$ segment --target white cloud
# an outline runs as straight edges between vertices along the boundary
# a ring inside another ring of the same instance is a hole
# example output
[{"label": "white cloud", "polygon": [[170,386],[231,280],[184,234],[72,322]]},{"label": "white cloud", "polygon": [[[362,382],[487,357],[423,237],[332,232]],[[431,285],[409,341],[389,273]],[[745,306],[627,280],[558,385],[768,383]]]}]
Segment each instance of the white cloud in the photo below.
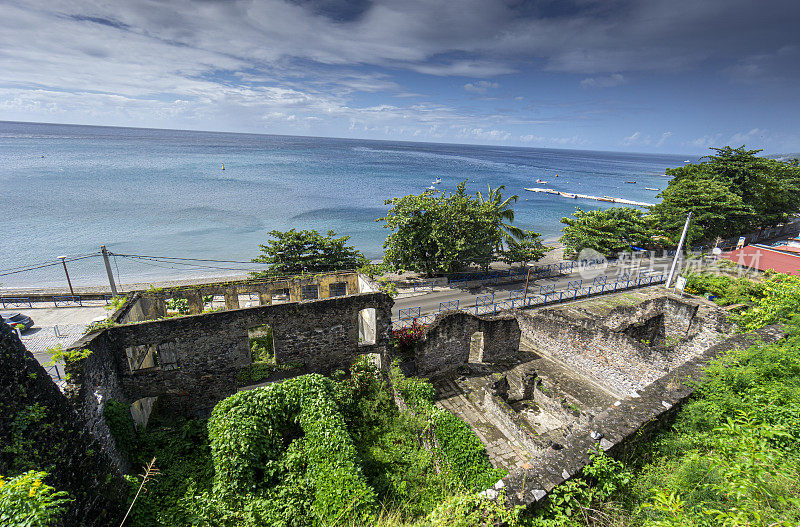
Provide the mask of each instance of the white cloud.
[{"label": "white cloud", "polygon": [[495,89],[499,87],[499,85],[497,82],[493,82],[483,80],[470,83],[466,83],[463,87],[465,91],[482,94],[486,93],[490,89]]},{"label": "white cloud", "polygon": [[583,79],[580,84],[584,89],[589,88],[605,88],[614,87],[626,83],[627,81],[623,75],[618,73],[616,73],[608,76],[594,77]]},{"label": "white cloud", "polygon": [[669,131],[665,131],[661,136],[655,144],[656,147],[661,147],[673,134],[673,132]]},{"label": "white cloud", "polygon": [[649,136],[644,136],[641,131],[636,131],[631,135],[622,139],[621,144],[624,146],[629,146],[637,144],[649,144],[650,141]]}]

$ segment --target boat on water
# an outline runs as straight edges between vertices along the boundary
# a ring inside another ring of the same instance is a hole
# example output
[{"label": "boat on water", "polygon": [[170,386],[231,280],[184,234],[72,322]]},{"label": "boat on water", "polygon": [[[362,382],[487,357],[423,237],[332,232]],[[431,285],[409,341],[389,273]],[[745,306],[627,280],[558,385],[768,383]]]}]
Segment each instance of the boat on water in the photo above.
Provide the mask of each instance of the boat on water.
[{"label": "boat on water", "polygon": [[655,188],[645,187],[645,190],[655,191],[659,191],[661,189]]},{"label": "boat on water", "polygon": [[432,183],[433,185],[437,185],[441,183],[441,178],[436,178]]},{"label": "boat on water", "polygon": [[540,179],[537,179],[535,182],[539,184],[543,184],[548,182]]},{"label": "boat on water", "polygon": [[436,190],[436,187],[432,185],[428,187],[427,190]]},{"label": "boat on water", "polygon": [[636,184],[636,181],[625,181],[626,184]]},{"label": "boat on water", "polygon": [[688,163],[692,162],[688,159],[683,161],[685,162],[683,163]]},{"label": "boat on water", "polygon": [[575,199],[577,199],[577,196],[574,194],[566,192],[559,192],[559,195],[563,197]]}]

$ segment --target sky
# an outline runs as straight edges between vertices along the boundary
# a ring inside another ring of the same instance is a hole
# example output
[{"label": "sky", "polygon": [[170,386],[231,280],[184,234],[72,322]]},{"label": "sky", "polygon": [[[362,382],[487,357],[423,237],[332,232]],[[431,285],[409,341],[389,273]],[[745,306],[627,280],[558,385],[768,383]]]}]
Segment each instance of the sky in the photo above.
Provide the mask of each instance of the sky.
[{"label": "sky", "polygon": [[800,0],[349,0],[0,0],[0,120],[500,145],[666,153],[707,153],[710,146],[744,145],[771,153],[800,152],[800,96]]}]

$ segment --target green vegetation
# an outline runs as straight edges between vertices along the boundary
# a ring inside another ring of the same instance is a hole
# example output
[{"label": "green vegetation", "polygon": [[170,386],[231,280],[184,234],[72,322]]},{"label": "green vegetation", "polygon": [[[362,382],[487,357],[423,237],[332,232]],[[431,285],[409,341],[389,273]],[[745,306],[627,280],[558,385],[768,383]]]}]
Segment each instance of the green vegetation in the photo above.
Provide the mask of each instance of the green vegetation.
[{"label": "green vegetation", "polygon": [[12,527],[46,527],[56,524],[61,516],[65,512],[67,504],[70,500],[67,493],[63,491],[58,491],[42,482],[48,474],[40,471],[28,471],[6,480],[0,475],[0,525]]},{"label": "green vegetation", "polygon": [[452,272],[461,270],[471,265],[486,267],[507,249],[514,252],[508,257],[515,263],[528,256],[541,258],[543,247],[538,239],[539,235],[531,231],[523,231],[512,225],[514,214],[510,205],[518,199],[516,195],[503,199],[501,191],[505,188],[490,189],[486,197],[479,193],[470,196],[465,189],[466,183],[462,182],[453,193],[427,191],[419,195],[410,195],[385,201],[391,207],[386,216],[377,220],[385,222],[384,227],[392,231],[384,243],[384,261],[390,269],[421,271],[431,276],[438,272]]},{"label": "green vegetation", "polygon": [[611,209],[592,211],[583,211],[578,207],[572,217],[561,218],[561,222],[565,224],[561,241],[564,245],[564,251],[565,257],[575,257],[581,249],[588,248],[593,249],[608,257],[615,255],[620,252],[631,250],[630,244],[641,247],[648,247],[652,245],[650,229],[645,215],[639,209],[616,207]]},{"label": "green vegetation", "polygon": [[171,298],[173,299],[168,299],[165,303],[166,310],[175,312],[179,315],[187,315],[190,313],[189,304],[188,300],[184,298]]},{"label": "green vegetation", "polygon": [[275,230],[268,232],[273,239],[268,241],[266,245],[260,245],[261,254],[252,260],[253,262],[271,264],[267,271],[254,272],[250,274],[256,278],[264,278],[297,274],[358,268],[368,263],[363,254],[352,246],[345,245],[350,236],[337,237],[333,229],[324,236],[315,230],[298,230],[292,229],[284,232]]},{"label": "green vegetation", "polygon": [[686,526],[787,526],[800,524],[800,387],[800,279],[775,273],[758,284],[731,277],[689,274],[688,285],[704,292],[717,295],[720,303],[748,302],[748,307],[736,317],[744,331],[783,321],[791,336],[774,344],[757,344],[749,348],[731,351],[709,365],[704,379],[698,383],[694,398],[680,411],[674,425],[660,434],[653,442],[639,444],[636,452],[623,463],[596,456],[592,465],[584,470],[584,478],[568,482],[555,490],[547,507],[525,522],[539,526],[580,526],[597,525],[671,527]]},{"label": "green vegetation", "polygon": [[771,226],[786,221],[790,215],[800,211],[800,165],[797,160],[781,161],[756,156],[761,150],[746,150],[744,146],[738,148],[726,147],[712,149],[716,154],[704,157],[702,162],[665,170],[667,175],[672,177],[667,187],[659,196],[663,199],[646,213],[630,208],[614,208],[603,211],[585,212],[579,209],[569,218],[561,219],[566,225],[562,239],[568,254],[578,252],[587,246],[609,256],[628,249],[630,244],[649,249],[677,245],[687,214],[692,211],[693,217],[687,238],[689,247],[693,243],[737,236],[759,228]]},{"label": "green vegetation", "polygon": [[[208,421],[160,422],[155,407],[148,428],[131,436],[132,422],[123,405],[106,405],[113,434],[137,464],[156,457],[160,472],[133,508],[131,526],[237,526],[374,525],[378,522],[421,522],[450,496],[480,490],[486,482],[493,483],[499,475],[488,463],[487,453],[466,424],[431,405],[432,386],[424,381],[404,378],[406,395],[425,411],[406,414],[397,410],[387,376],[362,359],[352,366],[349,377],[340,372],[329,378],[318,375],[306,375],[237,394],[219,403]],[[431,426],[435,426],[440,448],[429,452],[419,444]],[[130,477],[132,494],[138,487],[140,480]]]}]

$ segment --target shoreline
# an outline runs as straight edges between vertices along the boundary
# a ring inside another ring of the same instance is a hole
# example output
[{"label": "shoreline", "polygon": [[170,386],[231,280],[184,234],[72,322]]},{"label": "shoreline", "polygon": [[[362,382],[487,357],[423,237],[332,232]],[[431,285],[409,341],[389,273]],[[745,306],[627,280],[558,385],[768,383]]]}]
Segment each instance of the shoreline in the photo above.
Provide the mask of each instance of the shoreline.
[{"label": "shoreline", "polygon": [[[126,283],[120,284],[117,280],[117,287],[120,294],[138,290],[145,290],[151,287],[162,288],[196,285],[249,279],[249,272],[239,273],[232,272],[228,274],[217,273],[205,275],[199,275],[183,278],[162,277],[147,281]],[[7,297],[42,294],[46,295],[57,294],[68,295],[69,291],[64,286],[48,287],[35,286],[27,287],[15,286],[7,288],[0,287],[0,296]],[[110,293],[110,287],[106,278],[91,285],[75,285],[74,290],[76,295],[91,293],[95,294]],[[547,263],[551,261],[560,261],[563,257],[563,246],[560,242],[553,240],[542,240],[551,249],[536,263]],[[497,261],[492,264],[507,265]]]}]

